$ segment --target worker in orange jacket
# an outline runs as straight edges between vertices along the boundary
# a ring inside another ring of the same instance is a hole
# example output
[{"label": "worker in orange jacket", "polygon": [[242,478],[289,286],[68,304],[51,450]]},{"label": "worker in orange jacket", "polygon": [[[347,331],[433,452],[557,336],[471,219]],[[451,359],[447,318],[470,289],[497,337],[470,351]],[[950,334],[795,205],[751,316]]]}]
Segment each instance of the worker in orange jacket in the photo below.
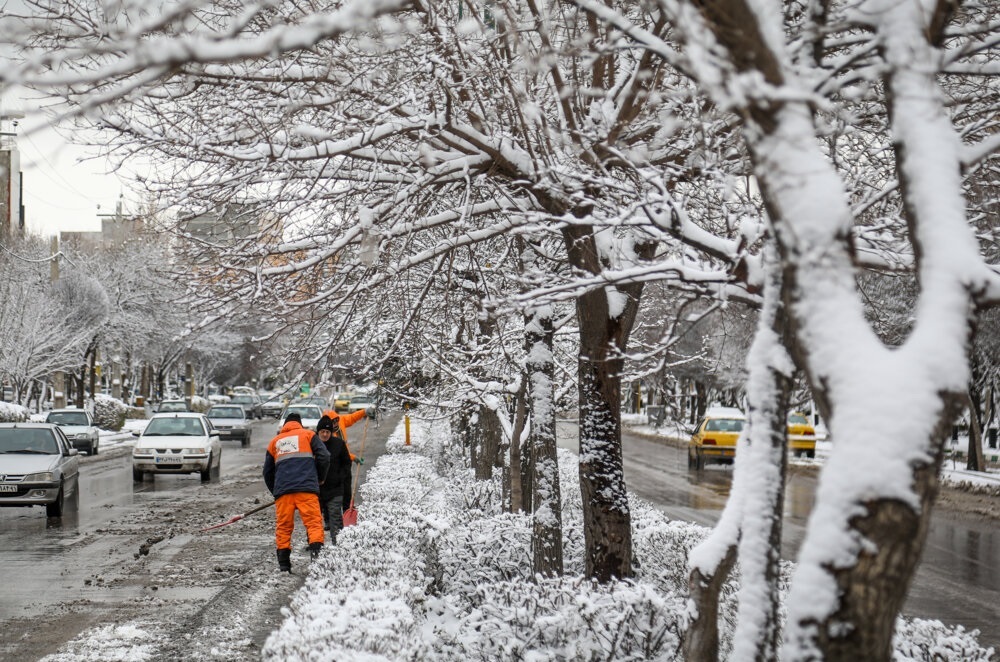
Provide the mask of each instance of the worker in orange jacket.
[{"label": "worker in orange jacket", "polygon": [[342,415],[334,410],[324,411],[324,415],[330,417],[335,425],[337,425],[341,433],[341,436],[347,446],[352,464],[348,465],[343,479],[344,485],[344,496],[343,500],[344,508],[349,508],[352,502],[353,481],[352,470],[353,463],[363,464],[364,460],[358,457],[350,451],[349,445],[347,439],[347,428],[350,427],[367,416],[367,409],[360,409],[360,410]]},{"label": "worker in orange jacket", "polygon": [[299,414],[293,413],[288,415],[278,435],[270,441],[266,452],[263,473],[266,486],[276,500],[276,546],[279,571],[290,572],[291,537],[294,525],[294,514],[297,509],[306,528],[311,556],[316,559],[324,544],[324,526],[319,496],[321,477],[325,478],[330,462],[329,452],[313,431],[303,428]]}]

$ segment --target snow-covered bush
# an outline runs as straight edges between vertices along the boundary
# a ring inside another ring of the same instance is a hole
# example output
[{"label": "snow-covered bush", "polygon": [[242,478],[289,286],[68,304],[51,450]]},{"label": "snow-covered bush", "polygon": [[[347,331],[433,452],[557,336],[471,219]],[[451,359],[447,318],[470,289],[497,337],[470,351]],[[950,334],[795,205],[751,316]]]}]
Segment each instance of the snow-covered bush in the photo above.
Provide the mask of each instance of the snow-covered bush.
[{"label": "snow-covered bush", "polygon": [[124,424],[129,407],[122,401],[106,395],[98,394],[95,398],[93,404],[93,416],[95,426],[101,429],[113,431],[121,430]]},{"label": "snow-covered bush", "polygon": [[126,419],[146,419],[146,412],[144,407],[128,406],[126,414]]},{"label": "snow-covered bush", "polygon": [[439,660],[626,660],[674,660],[679,656],[683,601],[679,596],[662,594],[647,584],[617,581],[601,584],[578,576],[492,583],[465,587],[467,593],[450,595],[443,599],[428,601],[424,630],[432,632],[433,651]]},{"label": "snow-covered bush", "polygon": [[202,413],[206,412],[211,407],[212,403],[211,401],[203,397],[195,395],[190,400],[190,405],[191,411]]},{"label": "snow-covered bush", "polygon": [[894,653],[893,658],[894,662],[954,661],[983,662],[994,659],[992,648],[985,649],[980,646],[976,638],[977,630],[968,631],[962,626],[947,626],[937,620],[932,620],[900,618],[897,622],[893,642]]},{"label": "snow-covered bush", "polygon": [[4,402],[0,402],[0,422],[22,422],[27,421],[29,417],[28,409],[20,405]]}]

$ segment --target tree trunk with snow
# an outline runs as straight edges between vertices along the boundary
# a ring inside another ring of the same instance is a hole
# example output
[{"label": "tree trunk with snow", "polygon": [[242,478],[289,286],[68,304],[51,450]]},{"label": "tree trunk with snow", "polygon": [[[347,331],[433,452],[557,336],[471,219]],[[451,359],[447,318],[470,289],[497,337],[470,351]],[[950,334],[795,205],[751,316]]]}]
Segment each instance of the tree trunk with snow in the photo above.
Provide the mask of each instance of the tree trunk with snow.
[{"label": "tree trunk with snow", "polygon": [[[591,289],[579,295],[576,300],[580,339],[578,366],[579,412],[579,458],[586,552],[586,574],[600,581],[632,576],[632,551],[631,518],[623,472],[620,416],[621,376],[624,364],[622,355],[635,320],[642,288],[640,283],[614,288]],[[566,228],[563,232],[570,263],[573,267],[595,274],[601,273],[603,264],[597,248],[593,228],[578,225]],[[637,254],[650,256],[654,245],[647,244],[637,247]]]},{"label": "tree trunk with snow", "polygon": [[765,248],[766,282],[763,307],[748,358],[748,424],[739,441],[732,488],[720,521],[706,540],[692,551],[690,558],[689,590],[695,611],[684,641],[685,657],[689,662],[718,660],[718,611],[719,592],[735,561],[740,563],[741,586],[733,659],[764,661],[777,659],[779,637],[779,587],[784,487],[787,464],[787,432],[786,415],[794,370],[791,358],[783,348],[789,341],[789,322],[783,300],[781,268],[777,261],[775,247]]},{"label": "tree trunk with snow", "polygon": [[472,446],[474,450],[474,466],[476,478],[482,480],[492,479],[494,470],[503,467],[503,458],[500,451],[502,434],[498,413],[485,405],[479,405],[478,410],[477,420],[472,437]]},{"label": "tree trunk with snow", "polygon": [[525,368],[528,386],[530,419],[529,445],[533,463],[533,528],[532,543],[533,573],[545,576],[561,575],[563,571],[561,494],[557,456],[554,386],[555,366],[553,358],[554,331],[550,307],[532,309],[527,316],[525,327],[525,345],[526,349]]}]

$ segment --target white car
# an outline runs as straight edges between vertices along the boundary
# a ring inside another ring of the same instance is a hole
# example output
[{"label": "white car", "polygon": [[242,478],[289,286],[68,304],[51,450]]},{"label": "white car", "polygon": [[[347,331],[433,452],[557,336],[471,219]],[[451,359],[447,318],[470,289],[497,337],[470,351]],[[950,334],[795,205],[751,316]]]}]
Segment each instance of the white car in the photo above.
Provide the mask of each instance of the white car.
[{"label": "white car", "polygon": [[301,424],[303,428],[310,429],[314,429],[323,415],[322,409],[318,405],[302,404],[289,404],[280,417],[279,431],[288,415],[292,413],[297,413],[301,418]]},{"label": "white car", "polygon": [[91,456],[99,454],[99,430],[94,424],[91,414],[87,410],[75,408],[53,409],[47,414],[45,422],[58,425],[62,430],[74,448],[86,452]]},{"label": "white car", "polygon": [[142,482],[145,473],[200,473],[202,482],[210,481],[214,473],[217,477],[221,466],[222,447],[218,431],[214,429],[208,418],[199,413],[185,412],[181,413],[161,413],[153,416],[144,430],[133,432],[138,438],[132,452],[133,481]]}]

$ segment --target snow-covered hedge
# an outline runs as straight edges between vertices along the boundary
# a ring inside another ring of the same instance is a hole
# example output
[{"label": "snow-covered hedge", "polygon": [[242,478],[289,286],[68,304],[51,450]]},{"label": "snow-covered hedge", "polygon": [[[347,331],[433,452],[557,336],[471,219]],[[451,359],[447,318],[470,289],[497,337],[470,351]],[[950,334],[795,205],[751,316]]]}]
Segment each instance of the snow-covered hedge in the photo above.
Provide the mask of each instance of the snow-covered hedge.
[{"label": "snow-covered hedge", "polygon": [[113,431],[119,431],[123,427],[129,408],[123,401],[99,393],[95,398],[93,404],[93,416],[95,426],[101,429]]},{"label": "snow-covered hedge", "polygon": [[190,398],[190,406],[192,411],[200,413],[204,413],[211,407],[212,403],[211,401],[204,397],[195,395]]},{"label": "snow-covered hedge", "polygon": [[29,420],[29,413],[28,409],[20,405],[4,402],[0,402],[0,422],[23,422]]},{"label": "snow-covered hedge", "polygon": [[[565,576],[554,578],[532,577],[530,553],[531,517],[501,512],[500,480],[479,481],[460,463],[461,453],[447,447],[439,421],[432,426],[415,421],[412,447],[403,446],[401,428],[392,434],[385,453],[367,475],[358,525],[343,530],[335,547],[312,564],[305,586],[294,596],[281,627],[270,636],[262,652],[263,660],[480,660],[679,660],[686,619],[687,556],[708,530],[690,523],[671,521],[641,499],[631,498],[636,579],[599,585],[583,577],[582,511],[576,457],[567,451],[558,452],[563,504]],[[988,659],[972,634],[934,622],[900,619],[895,644],[895,660],[959,661]],[[736,608],[737,575],[724,587],[720,612],[721,655],[729,654]],[[786,578],[791,564],[783,564]]]}]

